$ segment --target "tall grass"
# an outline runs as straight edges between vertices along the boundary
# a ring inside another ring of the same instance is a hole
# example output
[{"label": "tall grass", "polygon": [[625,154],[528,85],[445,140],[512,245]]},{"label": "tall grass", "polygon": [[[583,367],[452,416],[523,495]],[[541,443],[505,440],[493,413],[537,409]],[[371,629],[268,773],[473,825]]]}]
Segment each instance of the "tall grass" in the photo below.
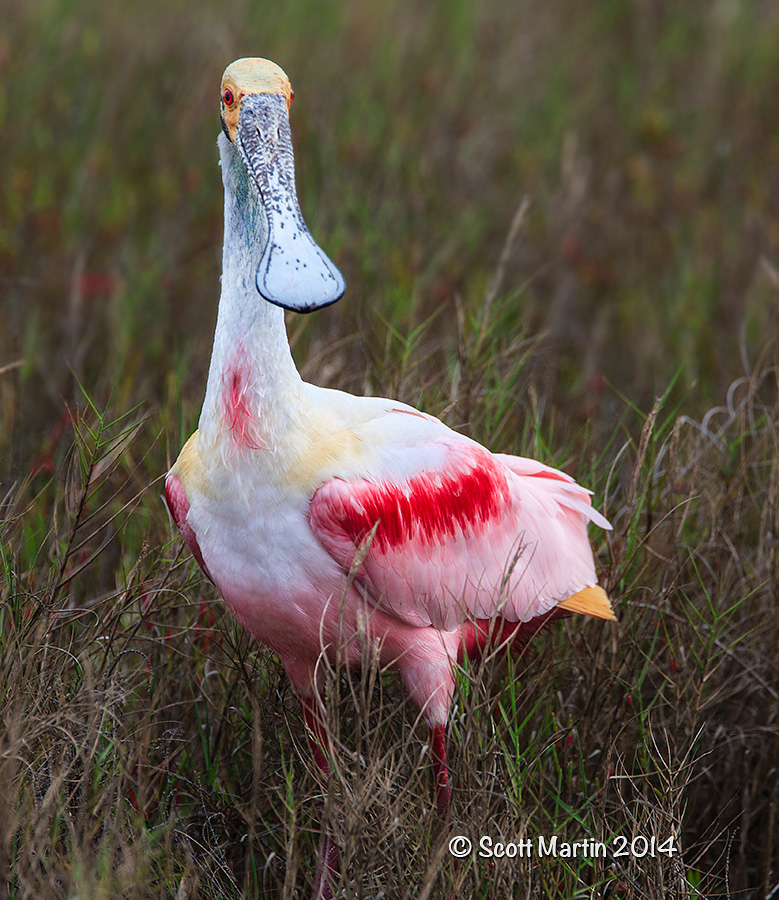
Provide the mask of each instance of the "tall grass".
[{"label": "tall grass", "polygon": [[[338,891],[345,897],[565,897],[774,896],[779,882],[777,803],[779,440],[777,321],[776,94],[779,17],[771,4],[541,3],[342,3],[113,5],[36,0],[3,8],[0,178],[0,497],[0,894],[16,897],[303,897],[312,882],[321,813],[330,821],[343,855]],[[452,860],[436,824],[425,730],[394,678],[367,665],[362,677],[333,672],[326,701],[337,775],[327,787],[307,763],[301,715],[276,659],[236,627],[182,545],[162,507],[160,478],[197,422],[218,292],[221,196],[214,146],[218,77],[233,57],[266,54],[286,67],[298,93],[292,110],[301,202],[312,231],[342,267],[350,287],[343,302],[313,318],[289,320],[293,348],[305,378],[350,390],[392,395],[422,406],[498,450],[524,453],[565,469],[591,488],[616,529],[593,539],[620,625],[570,620],[539,637],[520,661],[498,657],[460,676],[450,731],[456,832],[474,839],[595,838],[610,847],[606,859]],[[643,836],[675,840],[675,855],[618,856],[619,839]]]}]

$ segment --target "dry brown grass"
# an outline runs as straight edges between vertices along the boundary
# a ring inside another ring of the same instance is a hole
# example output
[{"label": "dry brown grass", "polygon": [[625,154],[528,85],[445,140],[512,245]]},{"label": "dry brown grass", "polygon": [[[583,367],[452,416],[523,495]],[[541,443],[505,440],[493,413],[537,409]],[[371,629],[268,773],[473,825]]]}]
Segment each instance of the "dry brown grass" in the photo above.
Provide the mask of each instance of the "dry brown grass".
[{"label": "dry brown grass", "polygon": [[[329,791],[323,812],[342,850],[342,896],[437,896],[443,883],[463,897],[569,896],[595,889],[630,897],[732,896],[757,889],[769,895],[776,861],[777,647],[775,637],[777,586],[777,367],[764,367],[734,384],[724,404],[699,422],[666,414],[660,401],[637,444],[616,448],[610,468],[600,472],[615,530],[605,550],[609,588],[618,602],[619,626],[570,621],[535,640],[525,660],[498,659],[461,677],[450,732],[456,833],[506,840],[589,837],[610,842],[612,856],[592,862],[551,859],[452,862],[434,818],[425,730],[395,681],[367,663],[362,677],[333,674],[328,693],[328,724],[336,749],[334,783],[321,786],[306,759],[300,714],[277,662],[234,626],[175,539],[159,554],[168,525],[152,491],[136,492],[144,480],[143,432],[122,422],[109,425],[90,409],[75,424],[79,437],[62,490],[34,495],[29,481],[8,498],[3,529],[3,732],[0,738],[0,778],[5,786],[1,836],[7,891],[13,897],[137,896],[148,897],[291,896],[310,879],[323,790]],[[675,837],[680,853],[640,859],[613,856],[615,835]],[[23,568],[30,512],[48,496],[55,504],[32,568]],[[137,558],[125,557],[128,523],[141,519],[144,535]]]}]

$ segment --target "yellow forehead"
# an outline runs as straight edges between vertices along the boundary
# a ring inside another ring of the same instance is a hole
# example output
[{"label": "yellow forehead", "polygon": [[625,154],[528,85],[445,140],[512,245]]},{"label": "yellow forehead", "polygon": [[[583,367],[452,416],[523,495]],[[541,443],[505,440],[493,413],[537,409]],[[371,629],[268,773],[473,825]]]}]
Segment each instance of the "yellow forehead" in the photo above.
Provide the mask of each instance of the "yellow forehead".
[{"label": "yellow forehead", "polygon": [[288,106],[291,102],[292,91],[289,80],[285,72],[277,65],[269,60],[258,58],[243,58],[235,61],[227,67],[222,77],[221,90],[230,87],[239,95],[259,93],[266,94],[279,94],[285,96]]}]

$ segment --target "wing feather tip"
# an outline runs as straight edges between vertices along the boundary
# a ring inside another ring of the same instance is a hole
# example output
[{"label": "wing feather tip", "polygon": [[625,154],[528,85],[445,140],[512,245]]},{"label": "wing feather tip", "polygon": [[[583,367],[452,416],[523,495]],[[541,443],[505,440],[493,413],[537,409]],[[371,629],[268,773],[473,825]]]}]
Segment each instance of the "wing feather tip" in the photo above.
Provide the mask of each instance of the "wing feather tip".
[{"label": "wing feather tip", "polygon": [[588,615],[592,617],[610,621],[617,621],[608,596],[604,590],[598,585],[585,588],[558,604],[558,608],[577,613]]}]

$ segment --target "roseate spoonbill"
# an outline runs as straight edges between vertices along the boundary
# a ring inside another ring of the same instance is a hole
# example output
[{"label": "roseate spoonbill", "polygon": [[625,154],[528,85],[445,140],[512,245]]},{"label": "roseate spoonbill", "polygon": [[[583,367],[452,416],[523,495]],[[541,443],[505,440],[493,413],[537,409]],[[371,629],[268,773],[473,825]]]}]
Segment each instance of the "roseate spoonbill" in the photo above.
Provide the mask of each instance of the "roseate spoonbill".
[{"label": "roseate spoonbill", "polygon": [[[218,139],[225,192],[223,274],[213,353],[199,425],[166,478],[166,503],[190,550],[240,622],[278,654],[303,708],[312,753],[320,770],[328,774],[328,745],[315,698],[322,686],[320,654],[359,667],[364,641],[376,642],[381,664],[395,667],[430,728],[437,806],[445,820],[451,808],[445,730],[458,658],[477,656],[493,643],[523,641],[544,622],[573,612],[613,620],[609,598],[598,585],[586,529],[588,521],[609,529],[607,520],[592,508],[588,492],[567,475],[532,460],[491,452],[432,417],[394,400],[357,396],[304,383],[293,362],[285,330],[284,309],[307,313],[337,301],[346,289],[341,274],[312,239],[298,208],[288,113],[293,94],[286,73],[267,59],[240,59],[226,68],[221,85],[221,134]],[[336,868],[336,850],[327,837],[314,894],[329,897],[326,874]]]}]

